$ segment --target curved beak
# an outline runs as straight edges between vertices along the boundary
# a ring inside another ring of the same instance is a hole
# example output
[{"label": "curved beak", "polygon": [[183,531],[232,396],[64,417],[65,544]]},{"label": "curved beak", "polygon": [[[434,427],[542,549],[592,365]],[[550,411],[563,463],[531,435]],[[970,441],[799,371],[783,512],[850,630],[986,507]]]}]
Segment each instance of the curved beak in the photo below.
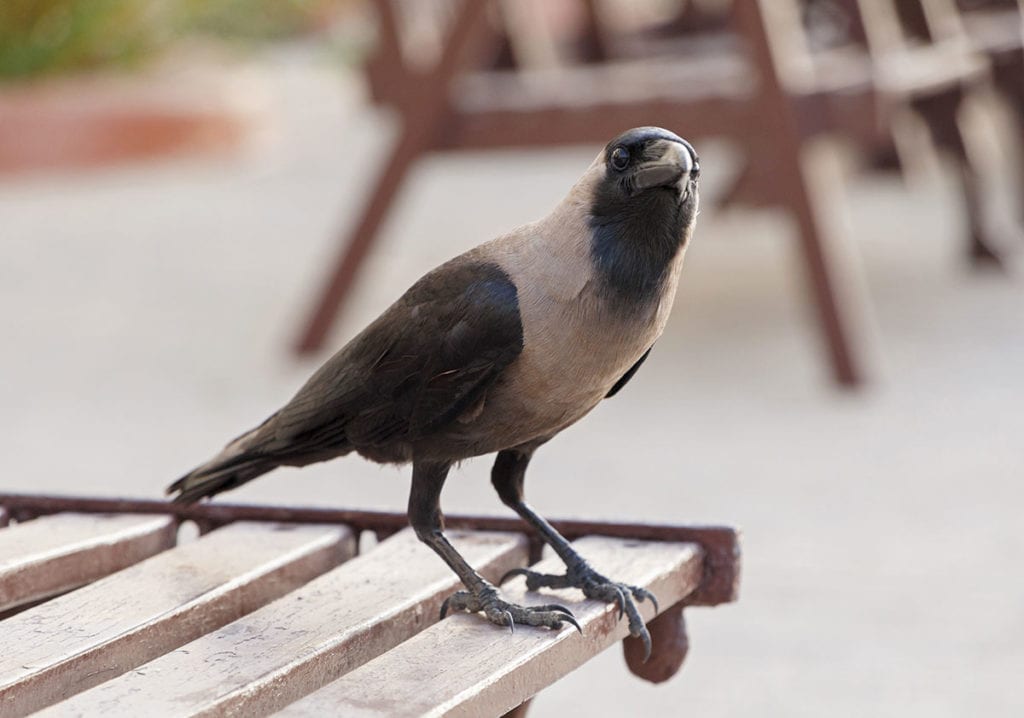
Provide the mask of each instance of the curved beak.
[{"label": "curved beak", "polygon": [[678,184],[681,190],[686,189],[686,180],[696,179],[699,173],[699,164],[697,155],[692,146],[686,141],[660,140],[650,149],[656,153],[660,151],[656,158],[640,165],[632,175],[637,191]]}]

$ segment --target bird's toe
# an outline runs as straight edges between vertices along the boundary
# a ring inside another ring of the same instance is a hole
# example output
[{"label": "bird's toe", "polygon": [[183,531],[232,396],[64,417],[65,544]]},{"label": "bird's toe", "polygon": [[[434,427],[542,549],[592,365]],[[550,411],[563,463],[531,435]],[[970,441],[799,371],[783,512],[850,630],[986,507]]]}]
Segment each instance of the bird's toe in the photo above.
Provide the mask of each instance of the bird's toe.
[{"label": "bird's toe", "polygon": [[582,634],[582,628],[569,608],[560,604],[549,604],[534,606],[523,606],[502,600],[493,589],[485,589],[477,594],[467,591],[458,591],[443,602],[441,609],[441,618],[450,612],[480,612],[491,622],[514,631],[516,625],[544,627],[556,630],[565,625],[572,625]]},{"label": "bird's toe", "polygon": [[542,574],[525,568],[516,568],[502,576],[501,583],[516,576],[524,576],[528,590],[535,591],[541,588],[552,588],[557,589],[569,587],[579,588],[589,598],[613,604],[617,607],[619,620],[626,616],[631,635],[641,639],[645,647],[645,660],[651,653],[651,638],[637,604],[646,601],[650,601],[656,613],[660,610],[657,600],[651,592],[644,588],[611,580],[596,572],[587,564],[581,561],[578,565],[574,563],[565,575]]},{"label": "bird's toe", "polygon": [[584,581],[581,587],[586,597],[615,604],[619,610],[619,618],[626,616],[631,636],[641,639],[645,647],[645,662],[651,656],[651,638],[637,604],[649,599],[657,612],[658,604],[652,593],[643,588],[609,580],[598,574],[594,574]]},{"label": "bird's toe", "polygon": [[567,575],[546,574],[537,572],[527,568],[515,568],[503,575],[498,584],[503,584],[515,576],[523,576],[526,580],[527,589],[531,591],[536,591],[542,588],[553,588],[555,589],[573,587],[574,585]]}]

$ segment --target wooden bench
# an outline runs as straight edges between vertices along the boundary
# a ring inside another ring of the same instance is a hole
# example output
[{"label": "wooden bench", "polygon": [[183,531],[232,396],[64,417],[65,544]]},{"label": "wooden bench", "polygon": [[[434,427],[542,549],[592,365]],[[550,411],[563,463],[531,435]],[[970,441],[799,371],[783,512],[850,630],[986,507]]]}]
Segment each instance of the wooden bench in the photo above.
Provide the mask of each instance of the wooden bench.
[{"label": "wooden bench", "polygon": [[[17,522],[0,530],[0,592],[8,613],[0,621],[0,712],[3,716],[182,715],[442,715],[499,716],[518,708],[520,716],[532,696],[628,634],[613,606],[586,600],[572,590],[530,594],[518,578],[504,587],[508,595],[525,603],[560,601],[573,608],[584,632],[520,628],[513,633],[463,613],[438,623],[439,604],[458,587],[458,580],[406,527],[400,514],[210,504],[183,508],[155,501],[126,501],[0,494],[0,527],[10,518]],[[686,652],[684,605],[717,605],[737,598],[739,547],[735,530],[718,527],[684,527],[554,522],[599,569],[655,592],[663,611],[656,617],[649,603],[641,605],[653,636],[653,658],[644,664],[639,640],[624,641],[627,665],[640,676],[659,683],[678,671]],[[516,520],[450,516],[450,536],[461,552],[492,581],[514,567],[535,563],[540,549]],[[193,541],[176,542],[179,525],[194,520],[202,534]],[[540,570],[560,570],[556,560],[545,560]]]}]

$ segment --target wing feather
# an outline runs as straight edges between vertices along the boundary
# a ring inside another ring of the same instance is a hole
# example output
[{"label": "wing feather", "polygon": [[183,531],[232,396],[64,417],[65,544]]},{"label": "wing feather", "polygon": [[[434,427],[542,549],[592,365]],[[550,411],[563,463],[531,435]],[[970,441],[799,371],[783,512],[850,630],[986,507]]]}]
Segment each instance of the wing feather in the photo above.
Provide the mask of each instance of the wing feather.
[{"label": "wing feather", "polygon": [[421,439],[442,428],[475,403],[499,375],[522,352],[523,336],[516,289],[509,276],[494,264],[454,260],[425,276],[383,315],[329,360],[275,417],[271,444],[290,452],[303,451],[304,445],[322,451],[324,437],[343,441],[356,448]]}]

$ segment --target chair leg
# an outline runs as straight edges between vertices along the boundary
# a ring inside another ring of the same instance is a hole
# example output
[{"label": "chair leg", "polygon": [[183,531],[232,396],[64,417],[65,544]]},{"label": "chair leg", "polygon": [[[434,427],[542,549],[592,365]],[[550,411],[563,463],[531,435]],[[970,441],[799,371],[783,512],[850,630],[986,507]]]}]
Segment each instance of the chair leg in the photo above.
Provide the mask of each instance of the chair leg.
[{"label": "chair leg", "polygon": [[[861,309],[867,298],[852,295],[858,285],[849,274],[853,271],[844,258],[821,212],[842,199],[834,197],[836,191],[827,177],[808,176],[810,168],[805,167],[801,154],[791,155],[791,160],[777,178],[784,193],[784,205],[796,220],[801,252],[810,289],[814,299],[819,326],[826,343],[834,378],[840,385],[852,388],[864,382],[865,365],[862,354],[865,348],[860,345],[863,339]],[[831,191],[832,197],[826,196]]]},{"label": "chair leg", "polygon": [[[1013,114],[1017,130],[1017,144],[1019,151],[1018,157],[1024,158],[1024,49],[1012,57],[998,63],[993,63],[993,78],[996,86],[1007,102]],[[1018,217],[1024,220],[1024,196],[1021,196],[1018,206]],[[1024,179],[1024,173],[1018,172],[1019,181]],[[1021,189],[1018,184],[1018,194],[1024,195]]]},{"label": "chair leg", "polygon": [[371,246],[394,198],[416,160],[435,146],[444,123],[451,114],[450,87],[460,68],[474,60],[491,37],[484,22],[488,3],[464,0],[450,26],[444,47],[434,68],[421,77],[398,108],[403,120],[402,133],[385,167],[372,190],[369,201],[342,251],[296,346],[297,353],[311,353],[320,347],[353,283],[361,263]]},{"label": "chair leg", "polygon": [[762,168],[772,168],[771,181],[762,182],[764,195],[776,206],[789,210],[797,222],[801,250],[811,291],[815,301],[820,328],[825,339],[835,380],[842,386],[853,387],[864,381],[864,366],[861,355],[863,334],[859,314],[867,300],[854,292],[860,285],[848,276],[853,270],[835,245],[827,242],[831,235],[822,212],[835,198],[826,194],[830,188],[829,176],[807,177],[808,169],[815,169],[814,164],[806,162],[801,128],[794,105],[794,98],[784,85],[776,66],[776,50],[769,38],[778,36],[774,25],[792,16],[776,16],[765,12],[773,0],[753,0],[732,3],[732,21],[738,32],[749,41],[753,60],[762,73],[756,112],[762,124],[758,137],[772,139],[753,142],[748,160]]},{"label": "chair leg", "polygon": [[350,233],[318,298],[295,348],[297,353],[302,354],[315,352],[323,343],[343,303],[355,282],[358,270],[376,238],[381,224],[414,163],[425,150],[423,143],[416,138],[417,133],[405,127],[389,158],[369,195],[369,199],[354,229]]},{"label": "chair leg", "polygon": [[956,118],[963,99],[963,90],[955,89],[935,95],[916,99],[912,103],[913,108],[925,122],[935,144],[953,155],[957,164],[958,178],[961,189],[968,226],[968,255],[973,264],[1003,264],[997,249],[998,244],[990,234],[982,193],[982,184],[968,150],[968,139],[964,135]]},{"label": "chair leg", "polygon": [[1019,139],[1024,143],[1024,49],[1011,59],[993,64],[992,68],[994,81],[997,87],[1004,96],[1014,112],[1019,132]]},{"label": "chair leg", "polygon": [[864,367],[857,344],[861,334],[861,308],[867,300],[851,293],[858,285],[850,275],[854,272],[841,247],[835,245],[836,232],[820,212],[841,202],[840,190],[828,174],[817,171],[817,163],[808,160],[798,143],[793,143],[793,154],[771,151],[748,155],[747,164],[723,198],[723,204],[738,201],[748,204],[773,206],[784,210],[794,218],[798,232],[799,246],[821,333],[824,338],[834,377],[841,386],[854,387],[864,380]]}]

